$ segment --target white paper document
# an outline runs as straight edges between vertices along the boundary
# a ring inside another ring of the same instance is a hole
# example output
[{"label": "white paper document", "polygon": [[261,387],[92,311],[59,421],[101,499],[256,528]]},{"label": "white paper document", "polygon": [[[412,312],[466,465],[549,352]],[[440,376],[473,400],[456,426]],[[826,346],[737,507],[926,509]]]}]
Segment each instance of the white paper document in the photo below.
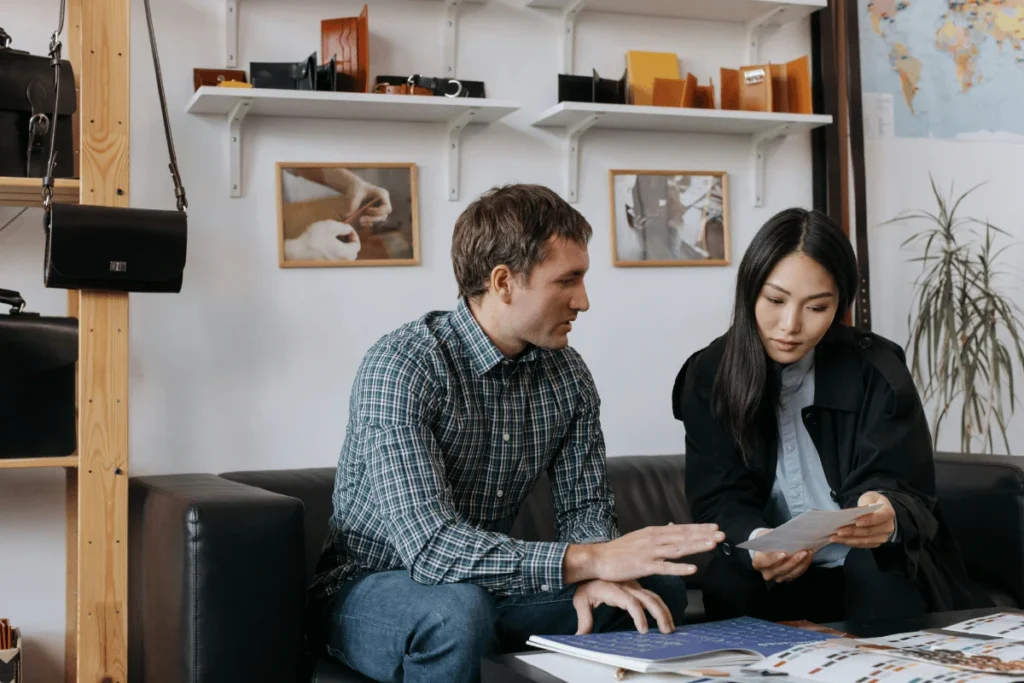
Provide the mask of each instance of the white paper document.
[{"label": "white paper document", "polygon": [[801,645],[750,666],[754,670],[788,675],[790,681],[794,679],[822,683],[1011,683],[1019,678],[997,674],[958,670],[943,663],[913,660],[898,651],[874,651],[852,641],[833,640],[814,644]]},{"label": "white paper document", "polygon": [[739,548],[763,552],[780,552],[793,553],[803,550],[816,550],[830,543],[830,537],[840,528],[853,523],[860,517],[882,508],[881,503],[869,506],[835,511],[812,510],[801,514],[788,522],[757,537],[738,545]]},{"label": "white paper document", "polygon": [[[580,659],[566,654],[537,652],[514,655],[520,660],[549,674],[566,683],[615,683],[620,679],[616,677],[616,667]],[[765,683],[766,678],[758,673],[745,673],[738,667],[718,667],[717,671],[727,673],[729,677],[690,676],[673,673],[643,673],[629,672],[622,680],[638,683]]]},{"label": "white paper document", "polygon": [[942,630],[977,635],[993,636],[1007,639],[1020,641],[1024,640],[1024,615],[1004,612],[985,617],[977,618],[958,623],[947,627]]},{"label": "white paper document", "polygon": [[916,631],[877,638],[857,640],[859,646],[876,646],[898,648],[891,651],[896,656],[973,671],[1024,676],[1024,642],[1003,638],[950,635],[935,631]]}]

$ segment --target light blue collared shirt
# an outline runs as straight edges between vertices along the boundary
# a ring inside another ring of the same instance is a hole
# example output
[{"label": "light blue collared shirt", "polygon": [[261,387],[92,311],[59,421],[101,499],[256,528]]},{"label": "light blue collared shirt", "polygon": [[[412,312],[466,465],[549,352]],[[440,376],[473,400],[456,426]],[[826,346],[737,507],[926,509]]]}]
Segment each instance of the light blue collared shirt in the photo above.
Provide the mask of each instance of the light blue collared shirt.
[{"label": "light blue collared shirt", "polygon": [[[768,522],[776,527],[808,510],[838,510],[840,506],[831,498],[831,488],[826,478],[819,454],[802,420],[802,409],[813,405],[815,388],[814,353],[813,349],[800,360],[778,370],[781,384],[779,402],[777,409],[778,431],[778,453],[775,480],[766,514]],[[850,547],[839,544],[829,544],[816,552],[813,564],[828,567],[843,566]]]}]

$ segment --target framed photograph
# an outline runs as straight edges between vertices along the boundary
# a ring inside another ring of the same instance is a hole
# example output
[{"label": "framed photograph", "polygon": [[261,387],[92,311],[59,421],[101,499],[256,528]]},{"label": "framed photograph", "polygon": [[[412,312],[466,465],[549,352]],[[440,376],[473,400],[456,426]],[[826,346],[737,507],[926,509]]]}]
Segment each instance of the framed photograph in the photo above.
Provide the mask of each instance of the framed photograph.
[{"label": "framed photograph", "polygon": [[279,265],[285,267],[401,266],[420,264],[418,215],[417,166],[410,163],[280,163],[276,164],[278,205]]},{"label": "framed photograph", "polygon": [[715,171],[678,171],[610,170],[610,185],[613,265],[618,266],[724,266],[730,264],[729,197],[727,173]]}]

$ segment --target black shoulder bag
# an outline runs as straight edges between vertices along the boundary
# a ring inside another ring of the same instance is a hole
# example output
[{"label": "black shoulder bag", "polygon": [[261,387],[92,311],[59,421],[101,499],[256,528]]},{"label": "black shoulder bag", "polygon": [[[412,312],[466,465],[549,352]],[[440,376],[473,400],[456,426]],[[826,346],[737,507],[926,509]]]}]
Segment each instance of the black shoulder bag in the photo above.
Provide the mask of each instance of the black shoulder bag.
[{"label": "black shoulder bag", "polygon": [[0,315],[0,347],[3,351],[5,366],[0,376],[0,458],[63,456],[73,454],[76,449],[75,373],[78,356],[78,320],[68,317],[45,317],[25,311],[25,301],[17,291],[0,289],[0,304],[11,306],[9,313]]},{"label": "black shoulder bag", "polygon": [[[128,292],[180,292],[186,256],[187,233],[186,196],[180,177],[172,138],[149,0],[144,0],[150,40],[160,99],[177,210],[168,210],[53,203],[52,198],[56,157],[55,136],[51,133],[48,169],[43,181],[44,228],[46,232],[44,283],[48,288],[102,290]],[[58,37],[64,26],[65,0],[61,0],[58,30],[51,35],[50,64],[54,68],[55,108],[61,94],[60,44]]]}]

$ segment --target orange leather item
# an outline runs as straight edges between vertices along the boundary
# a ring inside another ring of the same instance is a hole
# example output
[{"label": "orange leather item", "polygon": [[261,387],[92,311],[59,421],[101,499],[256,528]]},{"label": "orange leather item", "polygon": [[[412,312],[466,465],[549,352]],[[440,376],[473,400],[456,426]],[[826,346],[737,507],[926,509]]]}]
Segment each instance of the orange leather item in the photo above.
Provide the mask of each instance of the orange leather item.
[{"label": "orange leather item", "polygon": [[381,83],[377,85],[374,90],[375,93],[403,95],[433,96],[433,92],[429,89],[418,86],[411,86],[412,90],[408,84],[394,85]]}]

